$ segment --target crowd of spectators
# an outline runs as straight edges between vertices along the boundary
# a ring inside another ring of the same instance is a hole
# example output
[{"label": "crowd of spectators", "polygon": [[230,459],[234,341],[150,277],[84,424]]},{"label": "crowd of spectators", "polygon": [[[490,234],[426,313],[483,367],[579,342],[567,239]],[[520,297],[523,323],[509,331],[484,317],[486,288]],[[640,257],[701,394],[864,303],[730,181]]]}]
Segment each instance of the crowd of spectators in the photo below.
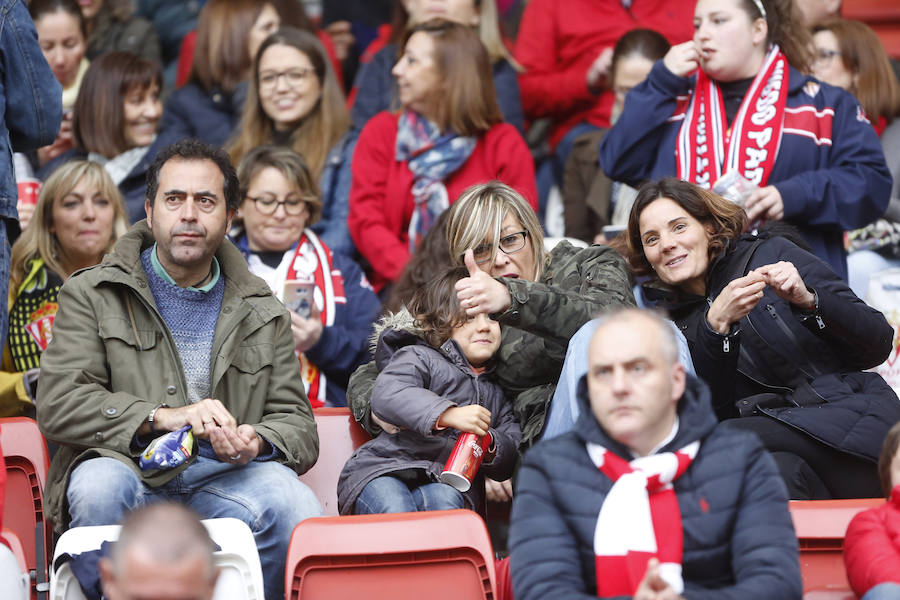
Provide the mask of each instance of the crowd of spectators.
[{"label": "crowd of spectators", "polygon": [[[604,330],[632,330],[673,343],[690,378],[678,409],[668,416],[699,438],[758,439],[774,461],[763,469],[780,475],[773,498],[817,499],[891,495],[876,467],[883,441],[900,417],[898,396],[874,369],[894,350],[894,324],[863,301],[871,274],[900,265],[900,85],[878,37],[862,22],[843,20],[835,0],[416,0],[324,2],[314,15],[298,0],[0,0],[29,12],[25,36],[43,52],[41,93],[53,97],[41,129],[19,144],[7,107],[21,234],[12,246],[0,392],[0,415],[41,415],[66,464],[56,467],[60,511],[67,511],[64,486],[85,461],[65,420],[41,405],[41,357],[52,342],[57,310],[66,316],[66,282],[104,307],[110,288],[75,285],[86,267],[96,275],[121,267],[133,286],[150,285],[134,274],[152,264],[154,293],[169,285],[212,294],[223,257],[244,257],[250,275],[230,261],[221,278],[246,283],[259,277],[287,309],[271,343],[227,348],[230,374],[264,380],[263,347],[286,343],[289,326],[299,382],[311,407],[346,406],[374,438],[347,462],[338,489],[342,513],[485,507],[485,501],[516,501],[515,467],[534,446],[572,456],[571,447],[601,439],[626,459],[658,452],[622,442],[588,401],[587,346],[599,312],[638,305],[663,309],[671,320],[665,335],[632,314]],[[223,235],[204,259],[209,278],[186,286],[155,257],[163,235],[155,219],[171,207],[199,223],[222,208]],[[229,205],[189,205],[208,190],[159,190],[146,183],[161,176],[160,154],[177,163],[217,163]],[[443,463],[463,432],[491,436],[482,472],[464,494],[439,483]],[[310,456],[289,456],[262,428],[250,463],[276,460],[300,471],[316,461],[312,439],[278,430]],[[143,332],[127,297],[123,336],[151,355],[172,324],[165,313]],[[180,396],[170,384],[161,395],[130,443],[132,451]],[[93,373],[51,378],[54,393],[67,398],[66,386],[88,386],[87,402],[98,392]],[[535,595],[541,570],[517,568],[513,551],[513,577]],[[548,199],[562,194],[564,226],[549,232]],[[174,340],[195,403],[200,402],[185,354],[197,351]],[[525,522],[548,500],[539,493],[512,514]],[[580,591],[612,590],[590,572]],[[719,573],[699,585],[725,588],[736,583]],[[40,102],[13,94],[5,82],[7,106]],[[14,239],[16,210],[9,206],[2,219]],[[93,522],[74,510],[59,524]],[[224,299],[249,296],[226,283]],[[514,527],[513,545],[534,543]],[[47,356],[62,369],[60,350]]]}]

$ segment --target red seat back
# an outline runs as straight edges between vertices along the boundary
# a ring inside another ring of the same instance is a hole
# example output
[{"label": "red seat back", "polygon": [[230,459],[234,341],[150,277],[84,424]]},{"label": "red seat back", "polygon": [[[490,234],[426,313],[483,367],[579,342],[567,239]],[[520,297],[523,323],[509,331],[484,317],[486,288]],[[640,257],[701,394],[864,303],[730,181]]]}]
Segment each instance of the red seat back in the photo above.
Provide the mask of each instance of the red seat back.
[{"label": "red seat back", "polygon": [[494,559],[489,537],[483,521],[476,512],[461,510],[314,518],[303,521],[295,528],[287,556],[285,593],[288,600],[304,600],[322,598],[358,598],[396,600],[438,600],[497,599]]},{"label": "red seat back", "polygon": [[836,600],[851,600],[856,599],[848,583],[842,554],[844,537],[849,523],[858,512],[884,503],[884,499],[854,499],[848,500],[791,501],[789,506],[800,548],[800,562],[805,599]]},{"label": "red seat back", "polygon": [[[0,418],[0,440],[6,465],[7,480],[3,508],[3,525],[17,535],[24,551],[27,569],[35,572],[37,583],[47,582],[47,566],[52,544],[52,528],[45,518],[43,493],[49,464],[49,455],[45,441],[35,421],[24,417]],[[37,597],[34,589],[32,596]]]},{"label": "red seat back", "polygon": [[319,455],[316,464],[308,471],[300,476],[300,480],[311,488],[322,505],[325,515],[337,515],[337,483],[340,472],[353,451],[371,438],[368,434],[354,419],[348,408],[331,408],[327,407],[314,409],[319,439]]}]

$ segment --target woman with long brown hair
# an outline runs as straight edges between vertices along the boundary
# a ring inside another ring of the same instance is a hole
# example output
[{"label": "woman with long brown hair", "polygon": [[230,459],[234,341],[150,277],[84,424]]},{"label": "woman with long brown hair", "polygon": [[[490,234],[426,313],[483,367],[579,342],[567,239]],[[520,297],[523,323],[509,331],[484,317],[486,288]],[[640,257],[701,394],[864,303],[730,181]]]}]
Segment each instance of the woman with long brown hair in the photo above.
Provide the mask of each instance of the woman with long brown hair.
[{"label": "woman with long brown hair", "polygon": [[354,157],[348,224],[357,247],[370,264],[373,284],[378,289],[398,278],[413,249],[439,216],[469,185],[497,179],[516,189],[536,208],[536,191],[533,162],[522,137],[514,127],[503,122],[495,94],[488,55],[476,32],[467,26],[437,18],[413,27],[405,37],[403,55],[392,70],[398,84],[401,107],[399,114],[385,111],[370,120],[361,133]]},{"label": "woman with long brown hair", "polygon": [[875,33],[863,22],[838,19],[824,23],[812,29],[816,55],[812,65],[814,75],[822,81],[845,89],[857,98],[879,136],[887,165],[893,178],[893,185],[889,204],[883,218],[864,228],[849,232],[848,276],[851,287],[860,296],[865,295],[870,274],[900,264],[900,156],[900,88],[888,57]]},{"label": "woman with long brown hair", "polygon": [[352,258],[356,253],[347,226],[348,200],[351,175],[350,165],[356,142],[356,132],[350,132],[349,118],[335,73],[324,48],[314,34],[285,26],[266,38],[260,46],[252,70],[249,87],[240,125],[228,147],[233,161],[236,165],[253,149],[266,143],[289,147],[302,156],[309,166],[320,189],[323,204],[322,217],[312,228],[333,251]]}]

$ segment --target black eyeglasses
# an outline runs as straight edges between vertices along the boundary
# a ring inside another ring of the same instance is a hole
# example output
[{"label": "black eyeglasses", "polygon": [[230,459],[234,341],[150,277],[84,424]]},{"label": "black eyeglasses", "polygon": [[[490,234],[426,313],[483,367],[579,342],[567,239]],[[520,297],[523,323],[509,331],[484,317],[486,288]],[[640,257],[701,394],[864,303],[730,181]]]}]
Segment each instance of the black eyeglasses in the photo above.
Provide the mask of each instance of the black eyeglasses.
[{"label": "black eyeglasses", "polygon": [[[507,235],[500,238],[497,248],[504,253],[509,255],[519,251],[525,247],[526,239],[528,232],[525,230]],[[490,261],[494,253],[494,244],[482,244],[473,249],[473,256],[476,264],[482,264]]]},{"label": "black eyeglasses", "polygon": [[246,196],[246,198],[254,202],[257,211],[264,215],[273,215],[277,210],[279,205],[283,205],[285,213],[292,216],[296,216],[302,214],[306,207],[306,199],[295,197],[290,197],[280,200],[274,196],[264,195],[256,197]]}]

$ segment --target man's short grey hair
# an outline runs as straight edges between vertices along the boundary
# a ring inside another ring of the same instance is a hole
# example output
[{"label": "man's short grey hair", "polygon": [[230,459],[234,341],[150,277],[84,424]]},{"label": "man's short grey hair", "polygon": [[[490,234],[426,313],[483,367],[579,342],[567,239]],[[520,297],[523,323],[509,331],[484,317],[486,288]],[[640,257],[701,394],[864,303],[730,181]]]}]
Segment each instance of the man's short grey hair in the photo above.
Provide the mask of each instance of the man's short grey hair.
[{"label": "man's short grey hair", "polygon": [[160,565],[172,565],[191,558],[202,557],[207,566],[207,571],[210,578],[214,577],[216,573],[213,556],[216,546],[197,514],[182,505],[174,503],[157,503],[136,510],[127,515],[123,522],[118,540],[114,544],[110,556],[113,567],[118,577],[126,576],[124,569],[128,553],[133,550],[138,550],[155,557]]},{"label": "man's short grey hair", "polygon": [[618,307],[603,312],[596,317],[598,321],[597,331],[606,324],[615,321],[630,320],[636,318],[644,318],[656,324],[660,334],[659,341],[664,358],[671,364],[679,362],[678,342],[676,338],[672,323],[663,312],[655,309],[649,309],[629,307]]}]

